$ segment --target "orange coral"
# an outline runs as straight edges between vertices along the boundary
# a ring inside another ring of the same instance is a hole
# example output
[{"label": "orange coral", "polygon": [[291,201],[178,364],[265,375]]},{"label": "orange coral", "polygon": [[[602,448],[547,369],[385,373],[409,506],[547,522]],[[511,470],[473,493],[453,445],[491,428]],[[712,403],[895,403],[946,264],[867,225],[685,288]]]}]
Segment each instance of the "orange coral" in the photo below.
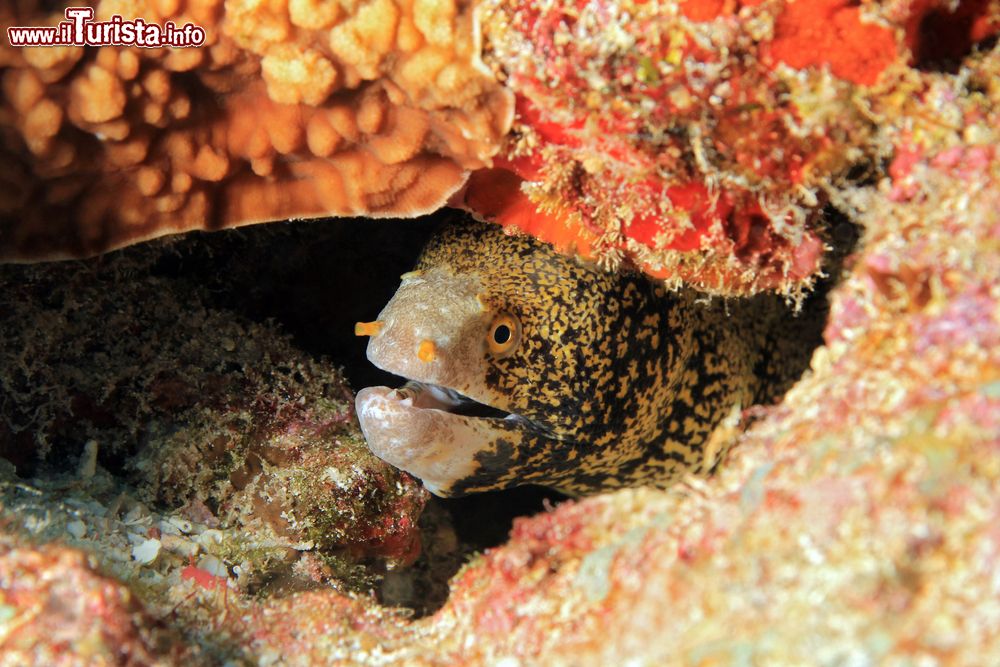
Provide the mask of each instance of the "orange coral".
[{"label": "orange coral", "polygon": [[[192,23],[206,27],[205,46],[185,49],[0,47],[0,80],[4,94],[0,106],[0,158],[9,166],[0,178],[0,259],[24,260],[93,254],[150,237],[197,228],[218,228],[282,218],[331,215],[410,216],[436,209],[465,182],[468,170],[488,166],[511,122],[512,100],[480,63],[472,10],[452,0],[375,0],[357,5],[301,0],[252,1],[188,0],[137,3],[105,0],[96,6],[96,21],[118,14],[152,23]],[[52,25],[63,16],[45,13],[44,4],[27,2],[0,11],[5,25]]]},{"label": "orange coral", "polygon": [[727,295],[745,295],[772,288],[791,294],[807,287],[820,270],[825,233],[823,207],[844,183],[850,168],[867,166],[879,159],[875,145],[880,115],[906,94],[884,95],[909,75],[904,56],[908,46],[919,67],[935,67],[944,59],[953,66],[981,40],[1000,30],[996,0],[900,0],[866,4],[841,0],[603,0],[581,4],[485,0],[486,58],[517,96],[517,119],[498,168],[478,174],[456,201],[481,217],[528,232],[611,268],[630,265],[656,277]]}]

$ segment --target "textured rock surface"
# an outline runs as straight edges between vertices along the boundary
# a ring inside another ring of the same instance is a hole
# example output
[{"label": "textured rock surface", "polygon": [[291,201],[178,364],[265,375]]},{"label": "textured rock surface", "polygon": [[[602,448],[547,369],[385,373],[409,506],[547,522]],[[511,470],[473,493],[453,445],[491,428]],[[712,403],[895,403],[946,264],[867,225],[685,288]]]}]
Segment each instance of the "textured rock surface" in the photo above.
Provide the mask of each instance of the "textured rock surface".
[{"label": "textured rock surface", "polygon": [[99,573],[95,559],[73,550],[49,546],[38,548],[16,541],[5,535],[0,540],[0,664],[69,666],[84,665],[141,665],[208,664],[197,651],[185,647],[174,633],[144,610],[131,591],[120,583]]},{"label": "textured rock surface", "polygon": [[183,265],[196,260],[182,245],[151,245],[84,262],[0,267],[0,355],[2,399],[0,454],[15,465],[0,483],[0,516],[13,534],[41,541],[64,540],[90,551],[105,567],[139,588],[142,600],[164,614],[179,601],[172,592],[199,582],[270,594],[327,585],[365,591],[376,585],[386,568],[412,562],[421,551],[417,522],[427,496],[417,482],[370,455],[354,421],[352,396],[342,375],[326,359],[305,356],[273,324],[252,322],[212,303],[209,289],[194,277],[184,278]]}]

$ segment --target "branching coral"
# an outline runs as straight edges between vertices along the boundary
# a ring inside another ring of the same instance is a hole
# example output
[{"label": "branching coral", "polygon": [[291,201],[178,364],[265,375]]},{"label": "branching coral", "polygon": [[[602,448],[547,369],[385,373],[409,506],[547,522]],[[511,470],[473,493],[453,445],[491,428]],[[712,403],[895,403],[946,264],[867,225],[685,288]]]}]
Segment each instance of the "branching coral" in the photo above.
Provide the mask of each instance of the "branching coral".
[{"label": "branching coral", "polygon": [[[512,101],[480,63],[472,8],[454,1],[374,0],[356,5],[310,1],[188,0],[167,3],[106,0],[97,5],[97,21],[118,14],[155,23],[194,23],[207,29],[207,43],[201,48],[158,49],[0,46],[0,79],[4,92],[0,107],[0,158],[7,166],[0,178],[0,259],[24,260],[92,254],[151,237],[195,228],[218,228],[283,218],[328,215],[411,216],[436,209],[465,181],[468,170],[488,165],[510,123]],[[38,1],[0,9],[3,25],[50,25],[63,18]]]}]

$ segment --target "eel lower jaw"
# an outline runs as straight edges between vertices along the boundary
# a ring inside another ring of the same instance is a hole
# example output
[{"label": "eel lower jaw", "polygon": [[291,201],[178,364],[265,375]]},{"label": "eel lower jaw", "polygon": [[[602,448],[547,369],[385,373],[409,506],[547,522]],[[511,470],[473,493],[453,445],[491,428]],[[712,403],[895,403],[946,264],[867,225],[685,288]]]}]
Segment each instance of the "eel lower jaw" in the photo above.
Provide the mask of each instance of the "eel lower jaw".
[{"label": "eel lower jaw", "polygon": [[524,418],[476,402],[446,387],[411,381],[401,388],[375,387],[366,388],[357,393],[356,408],[361,428],[370,449],[379,458],[419,478],[430,491],[439,495],[447,495],[456,482],[472,476],[479,467],[481,456],[493,448],[498,439],[510,437],[511,431],[530,428],[530,422]]}]

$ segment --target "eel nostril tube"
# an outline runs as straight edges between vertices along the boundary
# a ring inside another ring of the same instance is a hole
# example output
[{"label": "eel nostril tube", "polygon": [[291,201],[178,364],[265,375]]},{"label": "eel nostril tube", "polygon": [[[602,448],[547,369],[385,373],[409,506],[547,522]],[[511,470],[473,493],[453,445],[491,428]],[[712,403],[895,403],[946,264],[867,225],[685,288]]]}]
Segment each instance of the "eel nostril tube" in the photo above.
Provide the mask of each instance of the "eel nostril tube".
[{"label": "eel nostril tube", "polygon": [[371,322],[356,322],[354,331],[356,336],[376,336],[382,329],[385,324],[381,321],[376,320]]},{"label": "eel nostril tube", "polygon": [[418,358],[423,362],[428,363],[434,360],[437,352],[435,343],[432,340],[426,339],[420,342],[417,353]]}]

